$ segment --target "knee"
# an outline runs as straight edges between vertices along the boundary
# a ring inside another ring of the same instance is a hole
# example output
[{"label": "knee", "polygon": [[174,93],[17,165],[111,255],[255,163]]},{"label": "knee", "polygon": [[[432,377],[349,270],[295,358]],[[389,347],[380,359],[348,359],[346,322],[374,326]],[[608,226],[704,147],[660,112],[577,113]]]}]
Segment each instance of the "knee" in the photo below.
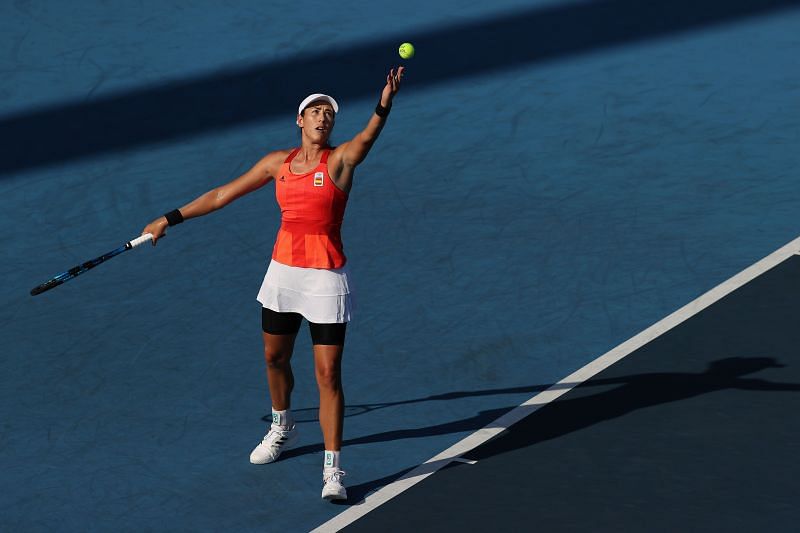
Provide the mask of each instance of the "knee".
[{"label": "knee", "polygon": [[341,390],[341,374],[340,369],[337,365],[331,364],[325,364],[323,365],[319,365],[316,369],[316,378],[320,389],[337,390]]},{"label": "knee", "polygon": [[288,365],[291,355],[291,353],[284,350],[277,349],[269,346],[265,346],[264,352],[267,365],[273,368],[281,368]]}]

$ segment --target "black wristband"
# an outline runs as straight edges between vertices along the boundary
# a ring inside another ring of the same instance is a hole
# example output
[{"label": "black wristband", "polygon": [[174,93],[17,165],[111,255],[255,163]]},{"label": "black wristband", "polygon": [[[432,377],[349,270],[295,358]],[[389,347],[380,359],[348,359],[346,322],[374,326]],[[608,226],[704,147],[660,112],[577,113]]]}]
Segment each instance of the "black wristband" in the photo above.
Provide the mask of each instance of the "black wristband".
[{"label": "black wristband", "polygon": [[173,226],[182,223],[184,219],[179,209],[175,209],[163,215],[167,220],[169,226]]},{"label": "black wristband", "polygon": [[389,114],[391,110],[391,104],[387,107],[382,106],[380,102],[381,101],[379,101],[375,109],[375,114],[380,117],[382,118],[386,118]]}]

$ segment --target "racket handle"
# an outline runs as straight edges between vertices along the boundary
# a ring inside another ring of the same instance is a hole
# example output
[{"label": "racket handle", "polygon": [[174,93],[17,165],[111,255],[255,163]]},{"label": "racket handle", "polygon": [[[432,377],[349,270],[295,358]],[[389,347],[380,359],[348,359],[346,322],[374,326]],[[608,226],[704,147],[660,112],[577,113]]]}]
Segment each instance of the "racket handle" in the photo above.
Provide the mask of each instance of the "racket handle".
[{"label": "racket handle", "polygon": [[130,241],[127,246],[129,250],[130,249],[134,248],[144,243],[152,240],[153,235],[149,233],[145,233],[139,237]]}]

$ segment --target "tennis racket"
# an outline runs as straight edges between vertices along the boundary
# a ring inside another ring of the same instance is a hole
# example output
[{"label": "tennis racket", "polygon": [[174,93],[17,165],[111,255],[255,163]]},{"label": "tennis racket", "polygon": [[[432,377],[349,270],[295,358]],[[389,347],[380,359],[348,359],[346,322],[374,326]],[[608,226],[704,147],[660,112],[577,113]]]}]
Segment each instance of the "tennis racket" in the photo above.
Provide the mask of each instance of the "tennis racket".
[{"label": "tennis racket", "polygon": [[118,255],[128,250],[130,250],[148,241],[152,240],[152,234],[146,233],[137,238],[130,241],[116,249],[59,274],[46,282],[32,289],[29,293],[33,296],[40,294],[68,281],[81,274]]}]

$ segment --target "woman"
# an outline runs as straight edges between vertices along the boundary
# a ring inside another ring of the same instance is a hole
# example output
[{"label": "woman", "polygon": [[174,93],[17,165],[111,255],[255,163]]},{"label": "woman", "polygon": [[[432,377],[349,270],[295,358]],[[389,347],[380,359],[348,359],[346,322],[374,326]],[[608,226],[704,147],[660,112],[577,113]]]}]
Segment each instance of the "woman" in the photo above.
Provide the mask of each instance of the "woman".
[{"label": "woman", "polygon": [[302,318],[309,322],[320,401],[319,418],[325,446],[322,498],[329,500],[346,499],[339,459],[342,438],[344,398],[341,380],[341,366],[346,326],[351,317],[352,303],[340,232],[348,194],[351,188],[355,169],[366,157],[382,130],[404,73],[403,66],[390,70],[378,104],[366,127],[349,141],[334,148],[329,143],[339,105],[332,97],[322,94],[313,94],[303,100],[298,109],[297,124],[301,132],[301,147],[270,152],[244,174],[227,184],[211,190],[179,209],[174,210],[148,224],[142,233],[152,233],[154,246],[168,227],[222,208],[238,198],[274,181],[282,218],[271,261],[258,296],[262,306],[262,324],[268,383],[272,406],[272,423],[261,443],[251,452],[250,461],[256,465],[274,461],[297,440],[297,432],[290,409],[290,397],[294,382],[290,361]]}]

